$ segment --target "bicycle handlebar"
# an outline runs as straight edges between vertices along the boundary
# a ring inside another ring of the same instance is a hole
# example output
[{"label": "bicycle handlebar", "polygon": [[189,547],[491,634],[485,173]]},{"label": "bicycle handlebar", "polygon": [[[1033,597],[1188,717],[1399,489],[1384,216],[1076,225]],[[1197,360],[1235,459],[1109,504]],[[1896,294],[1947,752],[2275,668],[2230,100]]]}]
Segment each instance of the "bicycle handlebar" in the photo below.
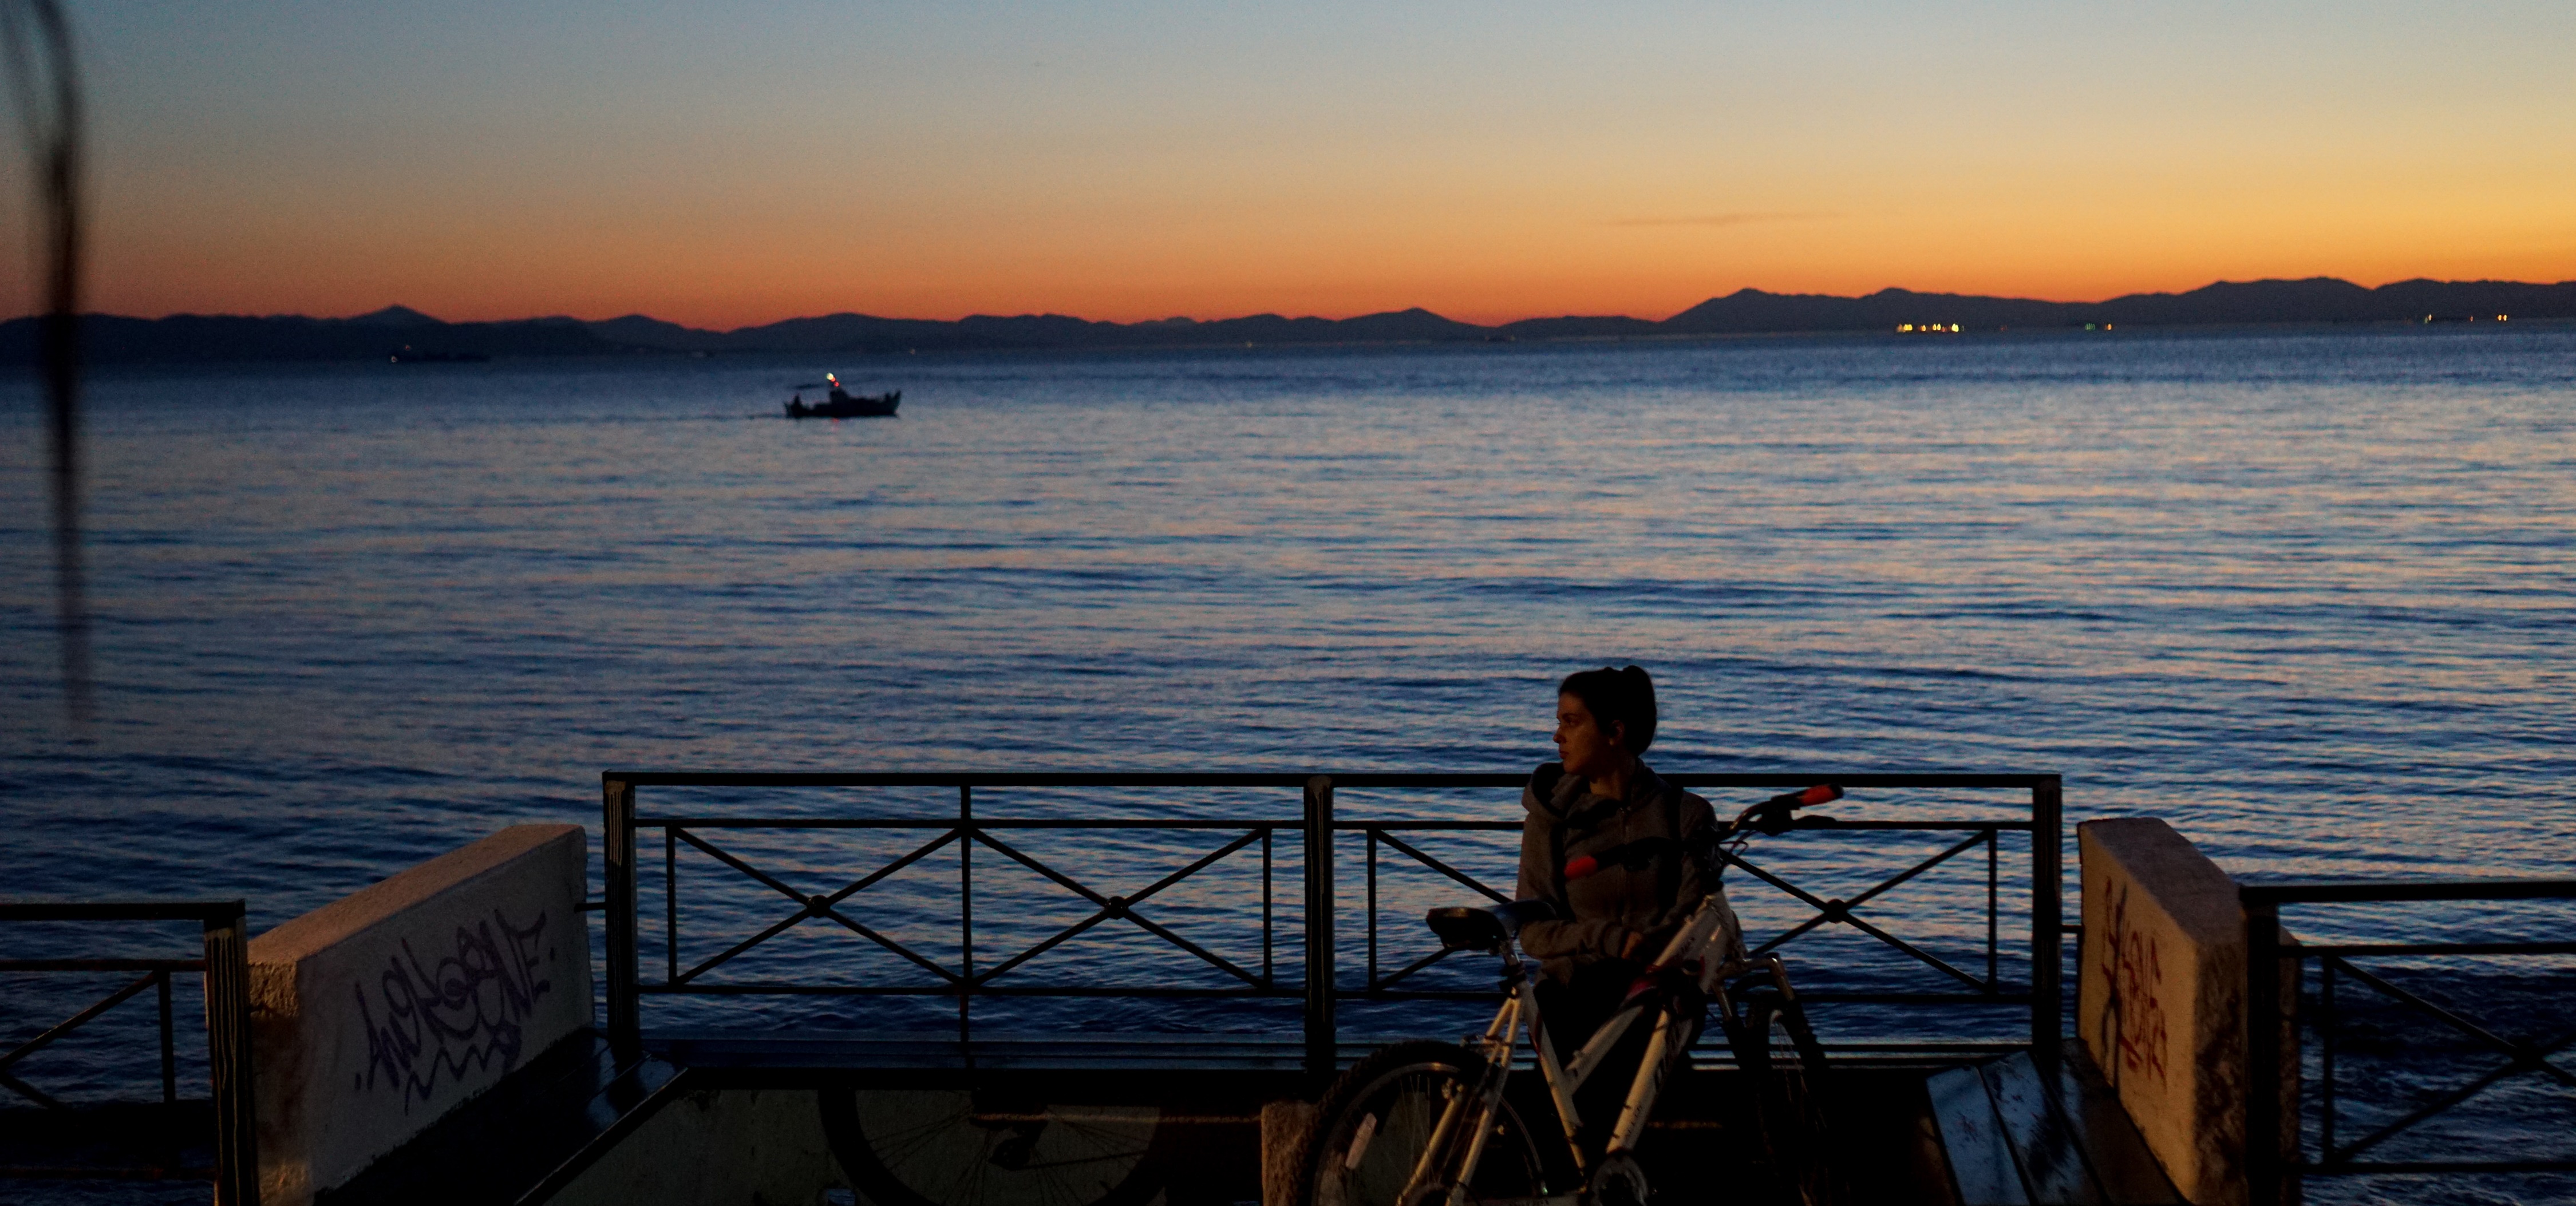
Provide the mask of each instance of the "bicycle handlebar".
[{"label": "bicycle handlebar", "polygon": [[1817,784],[1801,790],[1779,794],[1744,811],[1729,828],[1729,833],[1751,828],[1767,835],[1776,836],[1788,830],[1794,822],[1793,813],[1798,808],[1828,803],[1843,798],[1844,792],[1837,784]]},{"label": "bicycle handlebar", "polygon": [[[1844,792],[1838,785],[1820,784],[1781,794],[1746,809],[1730,824],[1698,841],[1712,844],[1749,828],[1774,837],[1785,832],[1793,825],[1795,809],[1827,803],[1843,798]],[[1562,874],[1568,882],[1584,879],[1611,865],[1623,865],[1636,870],[1645,865],[1659,848],[1673,844],[1670,838],[1643,838],[1595,855],[1585,855],[1567,861]],[[1702,848],[1695,842],[1689,849]]]},{"label": "bicycle handlebar", "polygon": [[1831,802],[1842,798],[1845,792],[1836,784],[1817,784],[1796,792],[1784,793],[1766,801],[1765,806],[1784,806],[1788,807],[1811,806]]}]

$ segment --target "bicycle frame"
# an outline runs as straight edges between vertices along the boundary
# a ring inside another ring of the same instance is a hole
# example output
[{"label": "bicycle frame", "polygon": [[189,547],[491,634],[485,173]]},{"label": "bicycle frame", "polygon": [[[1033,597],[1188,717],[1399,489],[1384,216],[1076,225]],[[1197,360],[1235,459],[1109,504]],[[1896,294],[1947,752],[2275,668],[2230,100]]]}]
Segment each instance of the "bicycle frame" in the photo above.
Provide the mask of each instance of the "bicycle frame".
[{"label": "bicycle frame", "polygon": [[[1685,1000],[1702,1010],[1712,1003],[1739,1052],[1744,1040],[1726,982],[1749,972],[1767,972],[1783,1003],[1794,1010],[1796,998],[1779,957],[1743,958],[1740,931],[1720,892],[1712,890],[1631,986],[1627,998],[1570,1059],[1561,1061],[1543,1024],[1535,980],[1518,947],[1519,918],[1496,909],[1496,929],[1442,929],[1445,914],[1472,915],[1472,910],[1435,910],[1430,922],[1450,946],[1499,954],[1504,962],[1506,999],[1474,1046],[1484,1062],[1480,1083],[1466,1093],[1451,1092],[1397,1200],[1397,1206],[1433,1206],[1427,1195],[1446,1182],[1440,1206],[1463,1206],[1491,1136],[1521,1035],[1525,1032],[1585,1189],[1522,1202],[1492,1202],[1486,1206],[1581,1206],[1611,1184],[1625,1184],[1633,1201],[1643,1201],[1648,1187],[1634,1154],[1669,1071],[1691,1038],[1679,1032],[1699,1019],[1684,1014]],[[1585,1125],[1573,1096],[1608,1060],[1610,1053],[1651,1009],[1655,1027],[1600,1157],[1588,1160],[1578,1139]],[[1711,850],[1738,851],[1754,833],[1777,834],[1790,828],[1795,810],[1842,798],[1840,786],[1821,784],[1757,803],[1708,836]],[[1365,1150],[1375,1119],[1372,1115],[1354,1140],[1350,1165]],[[1723,876],[1723,862],[1712,860],[1712,881]],[[1465,1151],[1450,1156],[1464,1131]]]},{"label": "bicycle frame", "polygon": [[[1545,1029],[1534,976],[1518,949],[1516,935],[1506,934],[1500,945],[1509,994],[1474,1047],[1485,1060],[1483,1079],[1473,1092],[1449,1100],[1399,1200],[1411,1204],[1447,1174],[1446,1206],[1464,1206],[1467,1190],[1484,1153],[1522,1035],[1526,1033],[1577,1168],[1587,1177],[1629,1155],[1637,1146],[1672,1063],[1682,1054],[1678,1032],[1691,1022],[1678,1007],[1690,997],[1677,989],[1690,983],[1732,1023],[1733,1011],[1726,980],[1765,965],[1786,992],[1786,974],[1775,955],[1747,963],[1730,957],[1738,942],[1733,917],[1716,894],[1710,895],[1633,984],[1628,999],[1569,1060],[1561,1061]],[[1584,1124],[1573,1096],[1649,1009],[1655,1013],[1653,1034],[1599,1160],[1587,1160],[1577,1138]],[[1569,1193],[1539,1200],[1547,1206],[1562,1206],[1580,1197]],[[1463,1129],[1468,1141],[1456,1160],[1446,1158]]]}]

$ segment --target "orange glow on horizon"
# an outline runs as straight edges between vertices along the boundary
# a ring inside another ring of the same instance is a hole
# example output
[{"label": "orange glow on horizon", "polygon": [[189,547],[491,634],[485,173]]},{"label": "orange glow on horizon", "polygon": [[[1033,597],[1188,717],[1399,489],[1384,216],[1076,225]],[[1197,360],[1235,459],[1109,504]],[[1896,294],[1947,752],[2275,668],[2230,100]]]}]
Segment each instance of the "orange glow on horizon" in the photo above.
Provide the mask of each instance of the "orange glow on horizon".
[{"label": "orange glow on horizon", "polygon": [[2038,197],[2005,182],[1962,183],[1943,203],[1775,206],[1785,216],[1692,222],[1623,220],[1691,213],[1684,201],[1605,208],[1553,198],[1428,197],[1412,208],[1218,206],[1178,220],[1170,212],[1099,213],[1030,207],[989,214],[882,213],[839,225],[833,213],[768,215],[750,222],[678,221],[659,211],[602,216],[575,208],[534,212],[432,202],[321,216],[216,210],[183,224],[112,204],[97,224],[91,309],[149,317],[182,312],[351,315],[399,303],[451,321],[640,314],[723,330],[839,311],[938,320],[981,314],[1062,313],[1093,320],[1218,319],[1267,312],[1337,318],[1416,307],[1479,324],[1572,314],[1663,318],[1737,288],[1850,296],[1889,288],[2075,301],[2194,289],[2218,280],[2334,276],[2369,287],[2406,279],[2576,280],[2576,235],[2549,180],[2532,177],[2515,189],[2485,188],[2472,209],[2457,186],[2422,193],[2287,195],[2268,205],[2206,206],[2186,188],[2124,198],[2105,188]]},{"label": "orange glow on horizon", "polygon": [[2420,277],[2554,282],[2576,278],[2576,233],[2550,170],[2530,168],[2417,188],[2356,192],[2331,173],[2249,200],[2218,171],[2145,187],[2117,176],[1993,175],[1815,181],[1758,209],[1694,203],[1691,189],[1611,206],[1562,185],[1486,194],[1484,172],[1428,180],[1391,196],[1356,178],[1311,183],[1308,196],[1272,196],[1244,181],[1200,182],[1201,197],[1176,199],[1138,181],[1080,203],[1054,197],[968,204],[955,187],[849,205],[777,206],[721,192],[685,205],[525,205],[472,193],[393,197],[325,213],[242,203],[205,206],[170,219],[144,189],[111,187],[97,225],[92,309],[115,313],[360,313],[399,303],[451,321],[644,315],[721,330],[836,312],[937,320],[980,314],[1061,313],[1094,320],[1217,319],[1267,312],[1340,318],[1417,306],[1479,324],[1572,314],[1661,318],[1740,288],[1850,296],[1889,288],[2080,301],[2262,278],[2337,277],[2367,286]]},{"label": "orange glow on horizon", "polygon": [[2576,278],[2576,251],[2523,256],[2377,252],[2368,255],[2280,254],[2166,267],[2148,263],[2084,265],[1927,263],[1912,266],[1781,262],[1692,273],[1642,271],[1633,265],[1421,264],[1413,272],[1359,271],[1336,277],[1311,262],[1293,265],[1227,264],[1194,271],[1184,264],[1154,279],[1087,280],[1074,273],[916,273],[864,283],[825,279],[811,269],[765,274],[710,264],[681,284],[607,264],[557,263],[546,274],[515,273],[500,281],[428,263],[377,262],[364,271],[306,273],[293,280],[260,281],[224,271],[220,282],[191,281],[176,266],[212,267],[213,255],[102,248],[96,260],[117,275],[93,284],[89,310],[145,317],[184,313],[349,316],[399,303],[451,322],[498,321],[557,315],[597,320],[635,313],[719,331],[845,311],[891,318],[953,320],[971,315],[1055,314],[1124,323],[1183,317],[1206,321],[1265,313],[1338,319],[1420,307],[1458,321],[1494,325],[1528,318],[1620,315],[1659,321],[1710,298],[1749,288],[1777,294],[1862,295],[1884,289],[2091,302],[2134,293],[2189,291],[2222,280],[2341,278],[2368,288],[2414,278],[2552,283]]}]

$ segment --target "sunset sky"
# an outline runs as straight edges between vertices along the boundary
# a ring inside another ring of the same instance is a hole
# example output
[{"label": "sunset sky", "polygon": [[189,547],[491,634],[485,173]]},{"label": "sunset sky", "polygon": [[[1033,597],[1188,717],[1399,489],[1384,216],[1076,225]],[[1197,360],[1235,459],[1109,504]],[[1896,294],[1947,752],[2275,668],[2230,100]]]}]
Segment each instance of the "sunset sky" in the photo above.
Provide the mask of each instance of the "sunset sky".
[{"label": "sunset sky", "polygon": [[[1050,311],[1117,320],[1275,312],[1340,316],[1418,305],[1477,322],[1572,312],[1663,316],[1738,287],[1857,294],[1886,286],[2075,299],[2261,277],[2576,279],[2576,5],[2560,0],[2482,3],[1940,3],[1452,4],[910,3],[630,4],[585,0],[234,0],[221,4],[73,1],[93,109],[97,311],[350,314],[400,302],[452,320],[639,312],[715,328],[844,310],[913,318]],[[9,223],[25,232],[25,167],[8,164]],[[6,249],[22,296],[27,238]]]}]

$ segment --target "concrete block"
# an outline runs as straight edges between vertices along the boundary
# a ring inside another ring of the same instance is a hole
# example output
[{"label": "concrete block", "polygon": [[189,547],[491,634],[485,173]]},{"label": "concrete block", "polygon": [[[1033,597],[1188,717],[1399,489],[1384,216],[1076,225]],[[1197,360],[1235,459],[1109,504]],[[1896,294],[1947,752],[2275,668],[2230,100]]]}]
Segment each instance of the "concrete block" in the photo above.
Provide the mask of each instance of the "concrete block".
[{"label": "concrete block", "polygon": [[[2174,1187],[2197,1206],[2245,1206],[2247,1000],[2243,919],[2235,882],[2163,820],[2127,817],[2079,824],[2083,929],[2079,961],[2078,1034]],[[2286,1008],[2296,1002],[2297,963],[2283,963],[2285,1013],[2271,1023],[2284,1029],[2284,1131],[2295,1136],[2297,1113],[2297,1036]]]},{"label": "concrete block", "polygon": [[1264,1103],[1258,1111],[1261,1172],[1261,1206],[1299,1206],[1294,1200],[1297,1172],[1294,1161],[1304,1137],[1313,1124],[1316,1112],[1314,1104],[1294,1099]]},{"label": "concrete block", "polygon": [[262,1202],[267,1206],[304,1206],[319,1192],[339,1185],[529,1059],[593,1021],[589,942],[579,906],[586,893],[586,837],[580,826],[515,825],[270,930],[249,943]]}]

